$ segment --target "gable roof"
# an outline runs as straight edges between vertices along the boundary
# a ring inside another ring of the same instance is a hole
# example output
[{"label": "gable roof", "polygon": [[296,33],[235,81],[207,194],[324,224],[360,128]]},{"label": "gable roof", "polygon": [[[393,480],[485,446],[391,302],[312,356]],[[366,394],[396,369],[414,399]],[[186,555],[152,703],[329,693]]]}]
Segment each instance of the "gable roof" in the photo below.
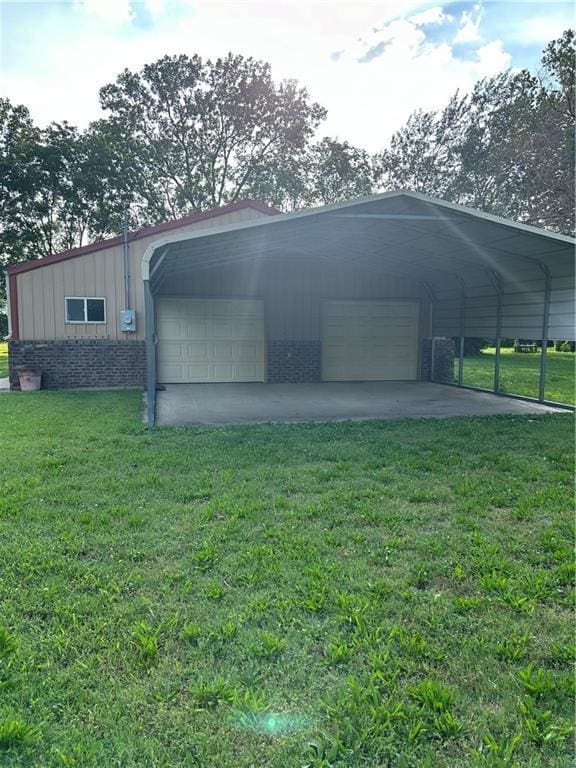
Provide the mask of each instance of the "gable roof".
[{"label": "gable roof", "polygon": [[[128,239],[129,243],[145,238],[180,228],[198,222],[213,218],[244,209],[253,209],[269,216],[273,216],[281,214],[280,210],[251,199],[247,199],[190,215],[149,227],[145,227],[129,233]],[[13,264],[7,267],[7,274],[13,275],[35,269],[123,244],[123,234],[115,237],[101,240],[96,242],[41,258]]]}]

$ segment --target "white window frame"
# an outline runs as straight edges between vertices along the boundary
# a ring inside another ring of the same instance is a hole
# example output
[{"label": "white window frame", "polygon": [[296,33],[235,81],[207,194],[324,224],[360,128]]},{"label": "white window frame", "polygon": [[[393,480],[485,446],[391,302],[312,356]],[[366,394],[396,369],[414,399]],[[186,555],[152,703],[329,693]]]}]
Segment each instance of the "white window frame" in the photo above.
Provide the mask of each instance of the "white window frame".
[{"label": "white window frame", "polygon": [[[86,296],[65,296],[65,324],[107,324],[106,297]],[[87,300],[97,300],[103,302],[104,314],[104,320],[91,321],[87,319],[83,320],[68,320],[67,303],[68,300],[80,300],[84,302],[84,317],[87,318]]]}]

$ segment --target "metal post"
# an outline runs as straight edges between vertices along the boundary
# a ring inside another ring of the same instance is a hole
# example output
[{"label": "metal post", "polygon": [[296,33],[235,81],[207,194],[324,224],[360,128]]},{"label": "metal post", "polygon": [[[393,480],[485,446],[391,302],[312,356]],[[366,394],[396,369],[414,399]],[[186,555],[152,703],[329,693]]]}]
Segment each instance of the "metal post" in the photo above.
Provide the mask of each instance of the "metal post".
[{"label": "metal post", "polygon": [[494,380],[493,389],[495,393],[499,393],[500,381],[501,342],[502,324],[502,318],[503,306],[501,282],[498,275],[494,275],[495,281],[495,285],[497,292],[497,307],[496,330],[496,344],[495,357]]},{"label": "metal post", "polygon": [[547,354],[550,308],[551,286],[551,275],[548,267],[544,264],[540,262],[540,266],[545,276],[545,285],[544,308],[543,312],[541,361],[540,366],[539,396],[538,398],[541,402],[545,400],[546,377],[547,367]]},{"label": "metal post", "polygon": [[125,205],[123,215],[123,249],[124,271],[124,291],[125,295],[124,304],[124,309],[130,309],[130,291],[129,287],[130,279],[129,256],[128,231],[128,209]]},{"label": "metal post", "polygon": [[433,382],[435,379],[435,354],[436,338],[432,336],[431,341],[431,351],[430,374],[430,380]]},{"label": "metal post", "polygon": [[144,279],[145,317],[146,358],[147,368],[147,423],[148,427],[153,427],[155,422],[156,388],[156,360],[155,337],[154,300],[149,281]]},{"label": "metal post", "polygon": [[458,384],[461,387],[463,383],[464,348],[465,339],[464,335],[465,331],[465,317],[466,297],[466,293],[464,281],[460,278],[461,286],[462,284],[461,296],[460,319],[460,338],[459,361]]}]

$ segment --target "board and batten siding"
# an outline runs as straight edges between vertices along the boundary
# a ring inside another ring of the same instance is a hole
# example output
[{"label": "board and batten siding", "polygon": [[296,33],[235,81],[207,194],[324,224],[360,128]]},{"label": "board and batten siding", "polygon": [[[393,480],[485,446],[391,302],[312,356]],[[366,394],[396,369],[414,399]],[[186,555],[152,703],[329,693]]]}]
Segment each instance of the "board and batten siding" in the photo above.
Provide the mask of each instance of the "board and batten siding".
[{"label": "board and batten siding", "polygon": [[234,264],[175,275],[164,280],[159,291],[160,296],[192,297],[261,298],[264,302],[266,338],[277,340],[319,340],[321,336],[322,303],[327,300],[348,299],[372,300],[401,299],[423,300],[420,324],[420,337],[428,335],[429,327],[428,301],[424,295],[421,285],[406,278],[368,270],[341,262],[330,263],[328,259],[319,260],[312,257],[274,257],[242,261]]},{"label": "board and batten siding", "polygon": [[[141,273],[142,257],[147,247],[163,235],[158,234],[130,242],[130,296],[131,306],[136,312],[136,331],[128,333],[120,331],[120,310],[124,308],[124,269],[122,245],[106,248],[17,274],[19,336],[21,340],[36,341],[78,339],[141,340],[145,339],[143,288]],[[65,323],[65,296],[86,296],[106,299],[106,323],[100,324]],[[245,208],[181,226],[177,232],[197,231],[247,221],[266,215],[252,208]]]}]

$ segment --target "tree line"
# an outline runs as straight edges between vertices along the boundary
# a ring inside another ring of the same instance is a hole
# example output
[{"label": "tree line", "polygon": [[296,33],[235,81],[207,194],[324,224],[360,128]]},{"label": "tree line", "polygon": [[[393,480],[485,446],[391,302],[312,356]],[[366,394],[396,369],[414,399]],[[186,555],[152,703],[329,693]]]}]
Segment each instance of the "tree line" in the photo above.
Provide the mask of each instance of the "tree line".
[{"label": "tree line", "polygon": [[[374,154],[333,137],[316,138],[327,111],[312,100],[305,88],[290,80],[274,83],[269,63],[231,53],[213,62],[195,55],[166,56],[136,72],[127,69],[100,90],[100,103],[105,116],[82,130],[66,122],[54,122],[43,128],[35,125],[27,108],[0,97],[0,266],[53,253],[121,232],[123,211],[128,206],[131,227],[149,225],[251,196],[287,211],[392,189],[412,189],[519,221],[566,233],[574,233],[575,31],[568,30],[545,47],[538,73],[508,71],[478,82],[470,94],[456,93],[442,110],[415,111],[382,152]],[[0,268],[0,307],[5,292],[4,277]]]}]

